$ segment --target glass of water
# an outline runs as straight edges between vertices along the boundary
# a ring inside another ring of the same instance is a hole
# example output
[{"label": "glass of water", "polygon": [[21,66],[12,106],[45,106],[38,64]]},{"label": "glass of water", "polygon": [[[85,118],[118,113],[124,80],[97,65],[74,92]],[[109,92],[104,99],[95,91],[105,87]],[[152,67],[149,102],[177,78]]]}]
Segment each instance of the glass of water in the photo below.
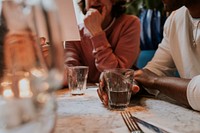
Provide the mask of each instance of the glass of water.
[{"label": "glass of water", "polygon": [[67,72],[68,84],[69,89],[71,94],[74,95],[83,95],[85,93],[87,82],[88,73],[89,71],[89,67],[87,66],[71,66],[67,68]]},{"label": "glass of water", "polygon": [[128,69],[118,68],[114,68],[116,69],[109,69],[104,71],[101,76],[103,79],[105,83],[104,84],[106,85],[106,89],[108,96],[108,105],[111,110],[113,109],[116,110],[123,110],[129,105],[132,91],[131,90],[133,86],[134,84],[135,86],[134,77],[134,70]]}]

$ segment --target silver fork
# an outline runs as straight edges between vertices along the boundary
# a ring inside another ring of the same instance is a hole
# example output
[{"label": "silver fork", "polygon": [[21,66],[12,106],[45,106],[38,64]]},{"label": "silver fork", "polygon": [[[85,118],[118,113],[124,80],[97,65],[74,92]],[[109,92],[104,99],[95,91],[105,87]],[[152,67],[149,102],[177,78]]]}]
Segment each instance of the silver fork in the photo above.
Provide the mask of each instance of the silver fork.
[{"label": "silver fork", "polygon": [[132,114],[128,111],[123,111],[122,110],[121,115],[126,125],[131,133],[144,133],[141,129],[137,123],[133,118],[132,120]]}]

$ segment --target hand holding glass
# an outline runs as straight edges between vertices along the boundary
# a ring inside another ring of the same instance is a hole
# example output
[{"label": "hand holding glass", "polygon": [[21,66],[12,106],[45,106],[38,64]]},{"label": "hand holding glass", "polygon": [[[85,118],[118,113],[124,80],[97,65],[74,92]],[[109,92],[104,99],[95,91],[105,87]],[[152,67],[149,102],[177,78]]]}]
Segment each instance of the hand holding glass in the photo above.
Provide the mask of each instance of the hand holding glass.
[{"label": "hand holding glass", "polygon": [[118,68],[114,68],[116,69],[110,69],[106,70],[102,73],[101,77],[105,83],[103,84],[107,87],[104,88],[108,89],[106,91],[108,94],[108,103],[109,109],[119,110],[123,110],[128,106],[130,102],[130,98],[132,93],[132,88],[134,84],[135,86],[134,77],[134,70],[128,69]]}]

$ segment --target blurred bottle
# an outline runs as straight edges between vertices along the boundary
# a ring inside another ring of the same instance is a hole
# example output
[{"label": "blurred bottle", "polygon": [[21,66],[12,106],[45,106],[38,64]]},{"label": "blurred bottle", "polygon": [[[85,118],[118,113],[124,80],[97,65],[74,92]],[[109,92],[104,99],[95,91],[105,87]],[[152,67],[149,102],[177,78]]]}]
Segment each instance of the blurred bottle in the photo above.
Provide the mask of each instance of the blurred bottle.
[{"label": "blurred bottle", "polygon": [[[62,86],[63,74],[63,48],[60,33],[60,29],[56,11],[57,9],[56,5],[53,0],[4,0],[0,2],[0,52],[1,56],[0,65],[1,69],[0,74],[0,133],[26,133],[31,131],[33,133],[49,133],[53,131],[56,118],[56,104],[53,92]],[[50,44],[48,56],[48,65],[43,57],[41,50],[40,39],[41,36],[46,38]]]}]

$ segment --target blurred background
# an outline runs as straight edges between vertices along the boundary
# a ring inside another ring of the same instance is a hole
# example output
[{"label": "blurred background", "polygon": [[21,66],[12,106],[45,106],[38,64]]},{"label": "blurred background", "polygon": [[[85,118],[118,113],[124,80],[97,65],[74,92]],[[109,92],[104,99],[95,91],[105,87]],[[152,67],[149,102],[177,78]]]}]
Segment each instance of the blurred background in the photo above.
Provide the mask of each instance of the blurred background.
[{"label": "blurred background", "polygon": [[140,19],[141,26],[140,43],[141,52],[136,65],[140,68],[142,68],[150,61],[153,56],[155,52],[158,47],[158,45],[161,41],[163,37],[163,29],[165,21],[167,17],[168,12],[167,14],[164,10],[164,7],[162,1],[163,0],[127,0],[127,9],[126,13],[128,14],[132,14],[138,16]]}]

